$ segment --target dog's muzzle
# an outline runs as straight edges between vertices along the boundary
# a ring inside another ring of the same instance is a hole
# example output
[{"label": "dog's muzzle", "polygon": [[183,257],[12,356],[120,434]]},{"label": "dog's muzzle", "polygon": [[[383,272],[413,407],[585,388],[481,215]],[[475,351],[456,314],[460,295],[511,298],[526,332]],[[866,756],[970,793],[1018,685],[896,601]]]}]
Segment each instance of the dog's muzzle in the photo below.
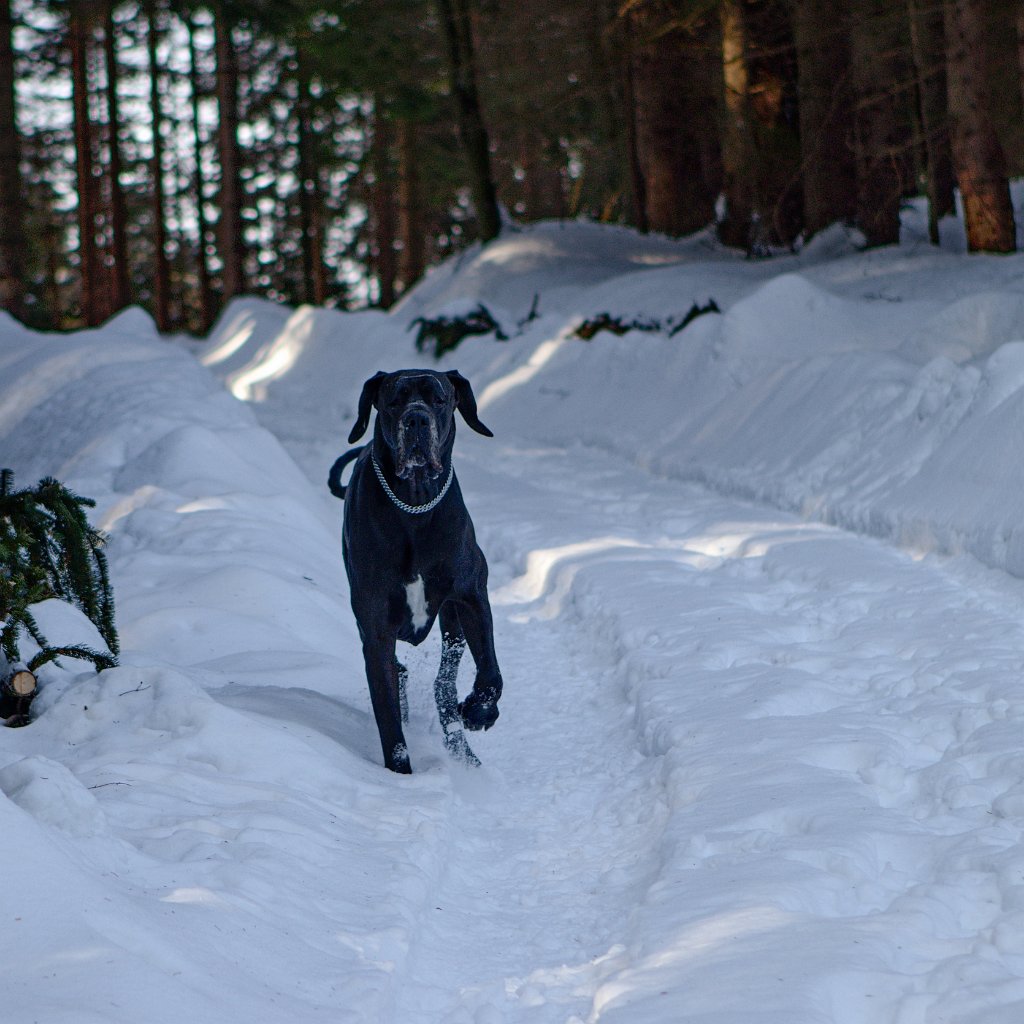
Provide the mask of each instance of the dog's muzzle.
[{"label": "dog's muzzle", "polygon": [[429,478],[436,479],[444,469],[440,456],[440,440],[435,417],[425,404],[417,403],[410,406],[402,413],[397,426],[396,471],[399,479],[407,480],[419,469],[425,469]]}]

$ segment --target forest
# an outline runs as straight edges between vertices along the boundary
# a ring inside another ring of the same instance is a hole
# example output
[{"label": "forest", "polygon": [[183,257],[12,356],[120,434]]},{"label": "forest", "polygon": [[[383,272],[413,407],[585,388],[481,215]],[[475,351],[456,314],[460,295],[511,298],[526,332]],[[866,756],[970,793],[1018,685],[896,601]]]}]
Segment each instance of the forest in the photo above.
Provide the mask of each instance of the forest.
[{"label": "forest", "polygon": [[677,237],[707,229],[710,243],[742,249],[752,260],[795,248],[835,221],[857,228],[869,248],[897,241],[901,203],[926,194],[932,242],[960,196],[970,250],[1007,253],[1016,247],[1008,178],[1024,173],[1024,4],[1017,0],[443,0],[0,0],[0,306],[36,329],[67,330],[96,325],[130,304],[145,307],[161,332],[207,333],[225,302],[241,294],[340,308],[392,305],[431,265],[477,240],[487,242],[511,225],[551,218],[584,218]]}]

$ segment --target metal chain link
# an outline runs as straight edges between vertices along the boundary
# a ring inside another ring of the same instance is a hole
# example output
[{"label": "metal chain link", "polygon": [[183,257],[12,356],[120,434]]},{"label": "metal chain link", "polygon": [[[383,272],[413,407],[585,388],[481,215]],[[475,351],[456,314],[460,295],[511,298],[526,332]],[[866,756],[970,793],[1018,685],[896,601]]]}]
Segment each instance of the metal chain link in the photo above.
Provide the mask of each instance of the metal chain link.
[{"label": "metal chain link", "polygon": [[411,505],[398,498],[387,482],[375,457],[371,453],[371,461],[377,477],[383,489],[392,502],[401,510],[410,514],[421,514],[431,511],[445,496],[452,482],[454,474],[454,465],[451,464],[447,479],[441,491],[430,501],[421,505]]}]

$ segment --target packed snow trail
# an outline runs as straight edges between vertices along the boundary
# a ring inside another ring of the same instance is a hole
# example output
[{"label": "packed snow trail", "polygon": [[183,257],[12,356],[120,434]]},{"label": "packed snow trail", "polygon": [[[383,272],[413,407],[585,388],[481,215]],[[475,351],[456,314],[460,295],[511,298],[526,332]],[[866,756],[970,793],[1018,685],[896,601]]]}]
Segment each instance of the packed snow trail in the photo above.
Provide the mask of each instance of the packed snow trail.
[{"label": "packed snow trail", "polygon": [[[1024,683],[1024,493],[1018,463],[1024,428],[1024,257],[958,257],[920,244],[856,253],[839,228],[786,259],[746,262],[698,237],[677,243],[604,227],[563,223],[525,227],[432,271],[396,311],[350,314],[237,300],[208,343],[167,343],[140,310],[71,336],[36,336],[0,314],[0,459],[26,484],[52,473],[98,501],[118,602],[123,664],[98,676],[84,665],[47,666],[31,728],[0,731],[0,800],[6,884],[1,890],[3,1017],[15,1024],[307,1024],[579,1024],[1018,1024],[1024,1017]],[[472,772],[445,757],[430,696],[438,649],[411,651],[413,777],[383,771],[340,557],[340,508],[323,483],[352,423],[361,382],[377,369],[416,364],[408,322],[482,301],[514,335],[507,343],[471,338],[444,362],[472,379],[493,441],[460,431],[455,466],[491,566],[498,653],[507,685],[497,727],[471,739],[484,767]],[[670,332],[576,340],[572,325],[595,312],[672,318],[713,296],[723,312]],[[815,518],[888,540],[888,545],[814,523]]]},{"label": "packed snow trail", "polygon": [[[497,643],[507,687],[496,729],[473,741],[486,766],[478,776],[453,769],[449,817],[435,828],[435,876],[394,979],[396,1021],[747,1021],[847,1024],[1016,1020],[1024,1004],[1024,925],[1022,828],[1024,756],[1020,751],[1024,590],[1019,582],[975,568],[914,558],[880,543],[657,478],[598,452],[458,446],[455,461],[491,567]],[[332,450],[295,423],[290,447],[316,481]],[[421,691],[413,718],[430,722],[430,657],[413,658]],[[413,739],[414,765],[440,738]]]}]

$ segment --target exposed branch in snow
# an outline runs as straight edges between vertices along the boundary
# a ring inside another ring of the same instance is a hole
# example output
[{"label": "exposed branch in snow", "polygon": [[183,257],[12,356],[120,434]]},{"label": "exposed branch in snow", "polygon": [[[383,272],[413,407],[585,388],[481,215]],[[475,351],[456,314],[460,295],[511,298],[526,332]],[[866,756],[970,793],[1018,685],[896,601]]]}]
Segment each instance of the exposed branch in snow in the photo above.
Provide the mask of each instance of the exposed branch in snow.
[{"label": "exposed branch in snow", "polygon": [[700,306],[695,301],[685,315],[677,321],[672,315],[664,319],[635,317],[630,320],[604,312],[584,321],[575,328],[573,335],[584,340],[590,340],[603,330],[621,336],[633,330],[649,333],[667,332],[668,336],[672,337],[679,333],[696,318],[707,313],[720,313],[721,311],[714,299],[710,299],[706,305]]},{"label": "exposed branch in snow", "polygon": [[466,336],[494,334],[496,340],[505,341],[508,337],[488,309],[483,304],[479,304],[472,310],[463,316],[447,316],[443,315],[430,319],[419,317],[412,321],[410,328],[420,325],[416,340],[417,351],[424,352],[430,350],[432,341],[432,353],[435,359],[439,358],[446,352],[454,350]]}]

